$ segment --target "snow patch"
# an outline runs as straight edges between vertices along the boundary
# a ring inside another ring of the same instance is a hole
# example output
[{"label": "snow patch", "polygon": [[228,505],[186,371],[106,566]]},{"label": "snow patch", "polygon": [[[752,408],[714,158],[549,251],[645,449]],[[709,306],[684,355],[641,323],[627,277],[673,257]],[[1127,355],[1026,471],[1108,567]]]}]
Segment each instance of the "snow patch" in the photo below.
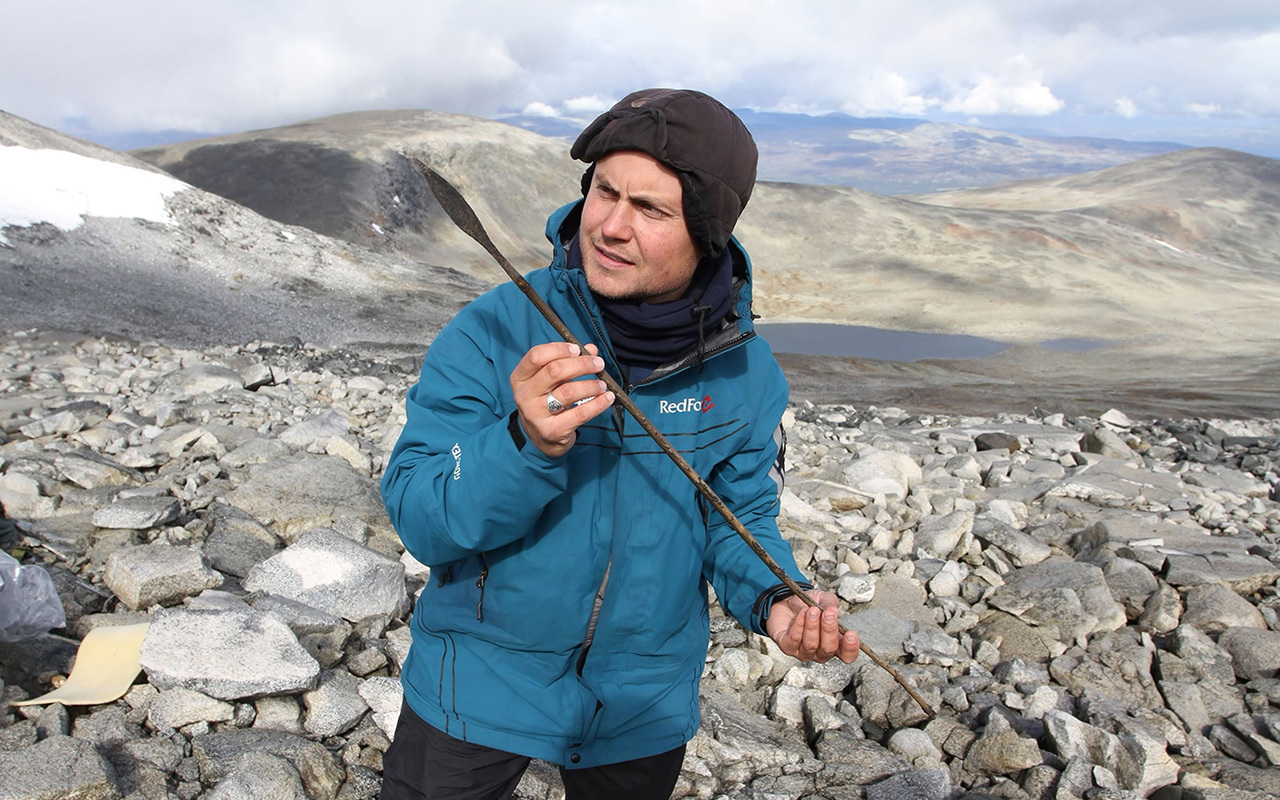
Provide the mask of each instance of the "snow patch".
[{"label": "snow patch", "polygon": [[1157,244],[1165,247],[1178,253],[1183,253],[1184,251],[1177,247],[1171,244],[1157,238],[1151,239]]},{"label": "snow patch", "polygon": [[189,186],[177,179],[147,171],[54,149],[32,149],[19,146],[0,146],[0,245],[10,244],[2,231],[7,227],[25,227],[45,221],[67,232],[79,227],[87,216],[136,218],[168,224],[174,224],[165,206],[165,199]]}]

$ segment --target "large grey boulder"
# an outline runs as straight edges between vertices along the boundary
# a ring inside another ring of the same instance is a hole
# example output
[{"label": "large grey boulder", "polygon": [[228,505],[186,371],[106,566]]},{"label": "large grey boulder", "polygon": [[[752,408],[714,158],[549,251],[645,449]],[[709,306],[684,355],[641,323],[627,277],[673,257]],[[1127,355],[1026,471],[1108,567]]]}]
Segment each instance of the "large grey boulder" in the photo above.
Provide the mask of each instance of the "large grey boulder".
[{"label": "large grey boulder", "polygon": [[57,456],[54,463],[63,478],[85,489],[91,489],[138,484],[143,482],[142,477],[136,470],[125,468],[93,452],[74,452]]},{"label": "large grey boulder", "polygon": [[210,791],[203,795],[204,800],[259,800],[263,798],[274,800],[310,800],[299,772],[287,759],[265,753],[247,752],[240,755],[228,773]]},{"label": "large grey boulder", "polygon": [[34,476],[11,471],[0,476],[0,503],[4,508],[7,515],[13,518],[34,520],[53,517],[57,509],[57,499],[42,495],[40,483]]},{"label": "large grey boulder", "polygon": [[921,468],[911,456],[901,453],[871,448],[864,448],[859,450],[859,458],[845,466],[841,482],[861,494],[874,497],[879,496],[891,501],[902,500],[913,485],[922,479]]},{"label": "large grey boulder", "polygon": [[322,673],[317,686],[301,695],[306,711],[304,727],[308,733],[321,738],[338,735],[354,727],[369,709],[359,690],[363,681],[344,669],[335,669]]},{"label": "large grey boulder", "polygon": [[166,496],[143,496],[122,497],[109,505],[97,509],[93,514],[93,523],[100,528],[143,530],[163,525],[176,520],[180,513],[180,504],[174,497]]},{"label": "large grey boulder", "polygon": [[947,559],[966,536],[973,531],[975,515],[972,510],[959,510],[946,515],[932,516],[922,521],[916,531],[915,538],[916,545],[925,553],[938,559]]},{"label": "large grey boulder", "polygon": [[1267,626],[1263,616],[1255,606],[1228,586],[1221,583],[1209,583],[1191,587],[1186,593],[1186,606],[1182,622],[1196,627],[1208,634],[1216,635],[1232,627],[1244,627],[1266,630]]},{"label": "large grey boulder", "polygon": [[176,391],[186,397],[193,397],[231,390],[241,390],[244,386],[244,380],[240,374],[233,370],[220,365],[203,363],[189,366],[176,370],[164,376],[161,381],[161,388]]},{"label": "large grey boulder", "polygon": [[225,722],[233,719],[234,707],[229,703],[181,686],[177,686],[160,692],[150,705],[147,712],[147,720],[153,729],[176,729],[198,722]]},{"label": "large grey boulder", "polygon": [[1007,523],[989,516],[979,515],[973,522],[973,535],[985,543],[999,548],[1007,555],[1014,566],[1022,567],[1040,563],[1053,555],[1049,546]]},{"label": "large grey boulder", "polygon": [[301,533],[317,527],[330,527],[345,517],[354,517],[371,526],[390,527],[377,484],[372,478],[357,471],[341,458],[300,454],[291,460],[278,460],[250,467],[250,478],[229,494],[225,501],[256,517],[288,542]]},{"label": "large grey boulder", "polygon": [[252,604],[255,609],[273,614],[283,620],[298,638],[303,647],[326,669],[336,665],[345,655],[344,648],[353,631],[353,626],[339,617],[309,605],[281,596],[268,594],[260,597]]},{"label": "large grey boulder", "polygon": [[0,798],[19,800],[105,800],[121,797],[115,785],[117,775],[110,762],[89,742],[64,735],[54,735],[26,748],[10,752],[0,751]]},{"label": "large grey boulder", "polygon": [[331,409],[289,426],[280,432],[278,439],[302,450],[316,444],[323,446],[329,439],[346,434],[350,429],[350,424],[344,415],[335,410]]},{"label": "large grey boulder", "polygon": [[200,780],[208,786],[219,783],[238,769],[241,757],[250,753],[259,753],[284,759],[296,769],[310,800],[334,800],[342,783],[345,774],[334,758],[321,743],[282,732],[251,729],[231,729],[194,737],[191,742],[192,754],[198,763]]},{"label": "large grey boulder", "polygon": [[714,773],[721,772],[737,762],[750,762],[759,773],[778,775],[797,772],[804,764],[812,762],[813,756],[802,736],[794,727],[765,718],[746,709],[737,699],[717,691],[703,689],[701,696],[702,725],[689,745],[688,753],[702,762]]},{"label": "large grey boulder", "polygon": [[954,795],[951,777],[947,769],[943,767],[936,768],[909,770],[892,776],[880,782],[867,787],[865,794],[866,800],[948,800]]},{"label": "large grey boulder", "polygon": [[113,553],[107,558],[103,581],[122,602],[132,609],[144,609],[156,605],[170,604],[222,585],[222,577],[207,566],[201,554],[195,549],[159,544],[126,547]]},{"label": "large grey boulder", "polygon": [[395,616],[405,609],[408,601],[404,578],[404,564],[363,546],[332,530],[321,529],[302,534],[296,542],[252,569],[244,581],[244,589],[290,598],[354,622],[373,616]]},{"label": "large grey boulder", "polygon": [[821,734],[815,748],[816,755],[824,763],[835,784],[858,786],[875,783],[910,768],[910,763],[878,743],[861,737],[846,729],[828,730]]},{"label": "large grey boulder", "polygon": [[1146,797],[1158,788],[1177,782],[1179,771],[1177,763],[1162,749],[1152,746],[1150,741],[1134,735],[1119,736],[1079,720],[1064,712],[1055,710],[1047,713],[1044,719],[1047,740],[1065,762],[1077,757],[1088,764],[1104,766],[1115,775],[1120,787],[1137,792],[1139,796]]},{"label": "large grey boulder", "polygon": [[[1075,536],[1073,543],[1082,559],[1095,560],[1118,555],[1140,561],[1156,571],[1163,571],[1165,581],[1176,587],[1224,582],[1241,595],[1248,595],[1280,579],[1280,567],[1250,551],[1261,545],[1258,537],[1243,533],[1232,535],[1211,535],[1210,531],[1197,525],[1167,522],[1156,516],[1123,512],[1098,521]],[[1161,473],[1143,472],[1146,476],[1157,476]]]},{"label": "large grey boulder", "polygon": [[1006,717],[1001,714],[993,713],[981,734],[970,746],[965,755],[966,768],[987,776],[1012,774],[1043,763],[1043,757],[1036,739],[1020,736],[1013,728]]},{"label": "large grey boulder", "polygon": [[161,689],[185,687],[221,700],[231,700],[300,691],[314,687],[320,672],[319,664],[302,647],[284,622],[271,614],[254,610],[195,610],[172,609],[159,612],[144,638],[141,653],[141,664],[151,683]]},{"label": "large grey boulder", "polygon": [[1179,478],[1174,474],[1135,469],[1127,461],[1100,455],[1089,456],[1087,466],[1068,476],[1048,490],[1048,495],[1054,497],[1078,498],[1101,507],[1128,507],[1137,501],[1141,508],[1166,507],[1182,498],[1186,489]]},{"label": "large grey boulder", "polygon": [[383,677],[373,677],[362,682],[359,687],[359,693],[371,710],[374,721],[388,738],[393,740],[395,731],[403,701],[403,688],[399,678]]},{"label": "large grey boulder", "polygon": [[1247,681],[1280,677],[1280,631],[1261,630],[1251,627],[1234,627],[1224,630],[1217,643],[1231,655],[1236,675],[1240,680]]},{"label": "large grey boulder", "polygon": [[1090,634],[1122,628],[1127,621],[1124,609],[1111,595],[1101,569],[1094,565],[1061,558],[1054,558],[1041,563],[1016,570],[1005,577],[1005,584],[994,589],[987,599],[989,605],[1017,616],[1033,625],[1056,629],[1058,634],[1055,638],[1065,641],[1086,637]]},{"label": "large grey boulder", "polygon": [[281,542],[276,535],[250,515],[236,508],[215,502],[211,509],[211,529],[204,546],[205,553],[214,569],[243,579],[253,566],[268,558],[281,548]]}]

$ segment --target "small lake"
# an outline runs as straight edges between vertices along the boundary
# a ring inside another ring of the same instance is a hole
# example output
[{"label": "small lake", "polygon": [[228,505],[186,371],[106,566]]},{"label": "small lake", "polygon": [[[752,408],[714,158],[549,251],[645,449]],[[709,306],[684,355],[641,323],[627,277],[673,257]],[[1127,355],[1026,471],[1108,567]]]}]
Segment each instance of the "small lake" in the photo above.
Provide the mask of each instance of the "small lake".
[{"label": "small lake", "polygon": [[[964,335],[926,333],[824,323],[774,323],[756,325],[756,331],[768,341],[775,352],[861,358],[905,362],[927,359],[979,359],[1010,349],[1011,344],[981,337]],[[1083,352],[1104,348],[1113,343],[1108,341],[1082,338],[1062,338],[1037,343],[1041,347],[1052,350]]]}]

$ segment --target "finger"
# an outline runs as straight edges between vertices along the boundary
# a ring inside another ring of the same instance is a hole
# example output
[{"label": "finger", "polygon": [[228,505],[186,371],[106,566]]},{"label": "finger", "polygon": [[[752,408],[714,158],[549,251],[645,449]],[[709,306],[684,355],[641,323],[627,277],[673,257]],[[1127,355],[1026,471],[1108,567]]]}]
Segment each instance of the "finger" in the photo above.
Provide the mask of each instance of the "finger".
[{"label": "finger", "polygon": [[557,359],[579,356],[581,352],[577,345],[567,342],[551,342],[534,346],[527,351],[512,373],[513,380],[528,380],[549,363]]},{"label": "finger", "polygon": [[559,414],[551,415],[544,407],[540,416],[531,419],[521,411],[521,423],[529,440],[541,451],[549,456],[556,457],[564,454],[576,442],[576,431],[581,425],[609,408],[615,400],[613,392],[606,391],[588,400],[567,408]]},{"label": "finger", "polygon": [[[583,424],[606,410],[612,405],[615,399],[614,393],[606,390],[602,386],[600,390],[568,407],[562,414],[558,415],[554,423],[567,425],[571,430],[575,430]],[[557,391],[565,391],[564,387]]]},{"label": "finger", "polygon": [[525,418],[540,418],[548,415],[547,398],[554,390],[556,399],[567,407],[573,402],[600,393],[589,388],[573,390],[567,393],[555,390],[564,383],[603,371],[604,361],[596,355],[579,355],[576,346],[563,342],[535,346],[530,349],[512,371],[510,381],[514,399]]},{"label": "finger", "polygon": [[[579,356],[557,358],[547,363],[526,382],[533,391],[545,394],[554,390],[558,387],[578,379],[599,374],[604,368],[604,361],[598,356],[583,355]],[[564,398],[558,393],[557,395],[563,402]]]},{"label": "finger", "polygon": [[822,613],[820,609],[813,607],[808,607],[803,614],[803,629],[801,651],[808,659],[812,659],[820,652],[821,644],[822,625],[821,621]]},{"label": "finger", "polygon": [[793,657],[800,658],[803,641],[804,623],[804,614],[800,613],[792,616],[786,626],[781,628],[775,640],[782,652]]},{"label": "finger", "polygon": [[841,639],[837,656],[846,663],[850,663],[858,658],[861,649],[860,640],[857,634],[852,631],[847,631]]},{"label": "finger", "polygon": [[555,397],[567,410],[580,402],[597,397],[607,391],[607,385],[602,381],[585,379],[567,382],[560,385],[548,393],[548,397]]},{"label": "finger", "polygon": [[841,645],[842,635],[839,629],[838,610],[833,607],[824,607],[821,612],[819,657],[824,661],[836,655]]},{"label": "finger", "polygon": [[585,351],[568,342],[553,342],[535,346],[527,352],[511,373],[512,385],[535,382],[534,391],[544,394],[559,383],[603,371],[604,363],[594,346],[587,346]]}]

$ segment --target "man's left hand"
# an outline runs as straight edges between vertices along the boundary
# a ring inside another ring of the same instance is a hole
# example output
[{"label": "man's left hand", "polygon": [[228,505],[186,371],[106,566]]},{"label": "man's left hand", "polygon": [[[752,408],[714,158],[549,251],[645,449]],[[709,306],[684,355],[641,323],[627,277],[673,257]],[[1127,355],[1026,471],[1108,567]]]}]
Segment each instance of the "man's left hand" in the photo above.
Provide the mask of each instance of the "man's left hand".
[{"label": "man's left hand", "polygon": [[820,605],[812,607],[794,595],[773,605],[766,623],[766,631],[783,652],[800,660],[823,663],[836,656],[847,664],[858,657],[860,644],[857,633],[850,631],[841,636],[839,629],[839,597],[829,592],[810,590],[807,594]]}]

